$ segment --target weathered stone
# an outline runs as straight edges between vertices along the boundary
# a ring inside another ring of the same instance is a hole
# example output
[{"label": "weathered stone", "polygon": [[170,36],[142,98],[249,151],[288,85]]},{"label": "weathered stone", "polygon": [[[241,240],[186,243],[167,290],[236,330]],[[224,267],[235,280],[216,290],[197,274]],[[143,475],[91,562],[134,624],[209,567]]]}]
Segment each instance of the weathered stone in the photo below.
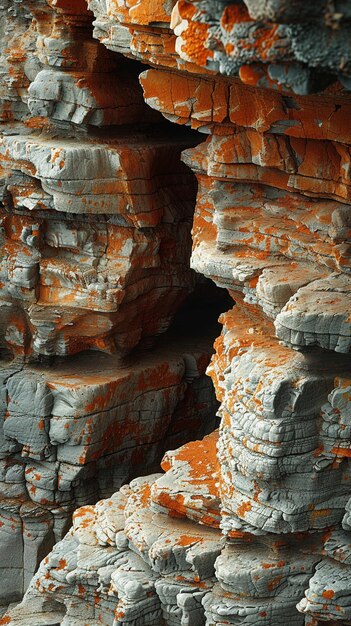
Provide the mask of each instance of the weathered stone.
[{"label": "weathered stone", "polygon": [[[1,280],[4,369],[2,459],[0,467],[4,546],[12,555],[7,602],[16,597],[18,576],[23,588],[50,543],[60,540],[41,564],[21,604],[2,618],[0,623],[20,626],[175,625],[309,626],[350,624],[351,500],[349,491],[351,450],[350,264],[350,10],[346,2],[269,0],[226,2],[209,0],[147,1],[90,0],[69,5],[62,0],[25,1],[28,13],[7,14],[6,46],[24,45],[16,79],[3,89],[7,121],[0,149],[4,193]],[[165,329],[194,283],[188,260],[193,187],[189,167],[198,181],[191,267],[227,291],[236,306],[220,317],[223,328],[209,370],[220,404],[220,427],[201,441],[183,442],[214,429],[214,403],[204,373],[210,351],[187,339],[180,325],[175,346],[169,333],[147,357],[139,351]],[[200,143],[183,131],[172,135],[157,113],[176,124],[198,129],[209,137]],[[155,111],[146,114],[136,84],[137,60],[152,66],[140,75],[145,102]],[[106,498],[76,511],[72,528],[62,540],[73,507]],[[54,366],[34,362],[40,356],[54,356]],[[93,349],[116,354],[94,356],[78,353]],[[157,460],[168,445],[159,475]],[[139,350],[127,358],[125,354],[138,344]],[[93,17],[95,42],[88,27]],[[6,71],[16,58],[12,50]]]},{"label": "weathered stone", "polygon": [[0,495],[2,578],[0,604],[7,604],[21,597],[44,555],[68,532],[74,508],[108,496],[140,472],[155,470],[165,450],[211,430],[215,424],[216,403],[210,382],[204,376],[211,352],[211,343],[197,331],[191,339],[185,326],[180,335],[158,343],[152,353],[143,352],[168,328],[187,295],[194,289],[195,277],[188,264],[191,248],[190,234],[195,188],[193,176],[180,161],[180,150],[195,144],[185,132],[177,135],[144,103],[138,82],[139,66],[110,52],[92,37],[91,15],[84,0],[71,3],[60,0],[25,1],[1,6],[1,56],[5,78],[0,89],[1,107],[0,170],[1,186],[0,337],[1,359]]},{"label": "weathered stone", "polygon": [[185,445],[179,450],[168,452],[165,456],[161,465],[166,472],[163,476],[156,480],[151,489],[153,510],[166,513],[173,518],[184,517],[204,525],[218,528],[220,519],[220,502],[218,489],[219,473],[220,468],[217,460],[216,449],[218,434],[215,430],[201,442],[197,441]]},{"label": "weathered stone", "polygon": [[[131,482],[129,486],[125,486],[109,500],[98,502],[96,506],[84,507],[75,512],[73,528],[43,562],[21,605],[15,608],[8,623],[21,624],[52,624],[62,620],[74,624],[82,620],[90,624],[96,623],[115,624],[142,623],[159,624],[162,616],[175,624],[203,624],[203,609],[201,601],[205,594],[213,586],[214,562],[225,541],[217,530],[200,528],[194,522],[171,520],[168,516],[152,512],[150,506],[150,489],[159,476],[155,474]],[[110,518],[108,536],[106,522]],[[29,607],[34,612],[30,616]]]},{"label": "weathered stone", "polygon": [[[215,406],[209,381],[203,375],[208,360],[205,345],[191,339],[185,344],[183,354],[178,341],[171,351],[170,343],[151,354],[136,355],[119,366],[113,358],[104,355],[80,356],[47,369],[41,366],[28,366],[3,378],[4,391],[8,400],[3,412],[0,485],[2,498],[0,509],[3,520],[0,532],[4,535],[0,545],[8,552],[10,542],[15,541],[19,562],[18,568],[28,570],[30,578],[44,554],[66,532],[72,512],[76,506],[110,493],[134,475],[156,465],[165,448],[190,438],[195,429],[211,429],[210,416],[215,414]],[[17,572],[13,584],[19,594],[24,587]],[[29,544],[26,549],[26,534],[21,534],[28,527]],[[17,530],[15,534],[10,530],[12,523]],[[6,597],[10,588],[3,588]],[[30,556],[34,549],[37,556]],[[5,559],[3,567],[8,568]]]}]

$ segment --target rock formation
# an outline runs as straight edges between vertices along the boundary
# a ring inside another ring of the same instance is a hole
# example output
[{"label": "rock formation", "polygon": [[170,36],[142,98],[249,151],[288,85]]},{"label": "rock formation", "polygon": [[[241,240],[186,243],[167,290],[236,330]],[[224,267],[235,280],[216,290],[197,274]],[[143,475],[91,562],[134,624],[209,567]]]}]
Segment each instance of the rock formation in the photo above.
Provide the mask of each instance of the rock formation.
[{"label": "rock formation", "polygon": [[[8,40],[19,39],[27,59],[10,56],[17,78],[7,86],[4,108],[11,130],[4,133],[2,153],[5,183],[4,212],[11,224],[20,213],[20,226],[4,227],[5,312],[17,321],[4,336],[4,355],[23,366],[20,374],[11,374],[9,385],[38,385],[40,366],[42,386],[35,393],[42,411],[23,418],[24,409],[9,388],[4,435],[34,458],[48,450],[38,490],[49,501],[44,513],[54,515],[50,447],[55,447],[59,464],[57,482],[76,486],[77,462],[69,447],[78,444],[83,467],[80,481],[89,485],[92,503],[100,495],[90,478],[99,466],[105,491],[114,482],[104,457],[119,453],[110,440],[112,431],[135,437],[128,408],[109,413],[115,394],[103,399],[99,409],[112,417],[100,434],[88,408],[72,425],[71,372],[32,363],[40,356],[67,355],[70,369],[77,360],[82,378],[96,368],[97,356],[86,373],[76,352],[97,349],[124,354],[139,342],[162,331],[193,280],[186,263],[191,196],[190,169],[197,176],[198,188],[193,228],[192,268],[229,292],[235,306],[220,317],[223,329],[208,369],[220,404],[220,427],[205,438],[180,446],[174,439],[162,462],[163,473],[147,475],[146,462],[131,461],[141,476],[124,485],[111,497],[76,510],[72,528],[42,562],[21,604],[7,613],[0,623],[12,626],[98,626],[202,626],[314,626],[351,624],[351,470],[350,171],[351,55],[349,37],[351,13],[347,2],[266,0],[90,1],[96,42],[84,43],[88,14],[78,1],[70,10],[62,0],[41,2],[16,17],[9,12]],[[117,124],[140,124],[142,101],[118,117],[120,99],[97,88],[127,69],[128,82],[141,70],[139,62],[152,66],[139,75],[145,101],[155,112],[145,113],[148,132],[116,130]],[[193,433],[206,421],[212,400],[203,375],[206,357],[193,346],[180,351],[188,379],[198,375],[199,399],[186,404],[192,414],[205,388],[207,403]],[[65,397],[51,418],[48,441],[32,425],[48,422],[51,408],[44,385]],[[157,413],[144,397],[135,396],[139,412],[146,411],[158,434],[166,407]],[[130,399],[147,364],[131,360],[126,392]],[[116,473],[120,485],[128,481],[128,459],[118,457]],[[173,137],[158,121],[155,110],[177,126]],[[203,132],[204,141],[188,139],[184,126]],[[77,258],[86,266],[87,283],[76,272]],[[145,389],[154,400],[156,372]],[[8,421],[12,402],[21,420]],[[34,472],[29,465],[28,484],[35,487]],[[93,394],[85,381],[81,384],[90,402]],[[171,342],[164,337],[170,370]],[[34,50],[34,31],[42,33]],[[180,150],[188,171],[177,161]],[[111,356],[101,356],[108,371]],[[127,233],[121,245],[109,245]],[[7,451],[17,460],[19,449]],[[21,22],[14,36],[13,20]],[[78,57],[76,67],[65,60]],[[156,349],[147,357],[154,363]]]},{"label": "rock formation", "polygon": [[177,133],[144,103],[138,80],[139,66],[113,54],[92,38],[91,16],[85,2],[6,2],[1,5],[3,66],[0,157],[1,183],[0,345],[1,349],[0,514],[0,605],[20,600],[40,562],[70,527],[74,509],[108,496],[138,474],[158,468],[163,452],[215,427],[216,402],[210,381],[205,375],[214,336],[184,328],[155,344],[152,352],[146,350],[169,326],[181,304],[194,287],[196,274],[189,267],[191,244],[190,230],[195,196],[194,177],[180,160],[181,150],[195,143],[188,133]]}]

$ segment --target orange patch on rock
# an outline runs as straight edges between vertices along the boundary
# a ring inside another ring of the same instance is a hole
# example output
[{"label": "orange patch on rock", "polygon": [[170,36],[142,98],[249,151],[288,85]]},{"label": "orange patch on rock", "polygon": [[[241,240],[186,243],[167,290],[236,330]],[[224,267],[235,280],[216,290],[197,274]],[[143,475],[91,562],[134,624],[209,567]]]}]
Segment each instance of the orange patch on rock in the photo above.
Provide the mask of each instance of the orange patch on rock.
[{"label": "orange patch on rock", "polygon": [[178,545],[180,545],[184,547],[189,546],[199,541],[199,537],[193,537],[185,535],[180,535],[178,539],[177,540]]},{"label": "orange patch on rock", "polygon": [[248,501],[239,506],[237,510],[237,515],[240,517],[245,517],[246,513],[250,511],[251,511],[252,507],[251,503]]}]

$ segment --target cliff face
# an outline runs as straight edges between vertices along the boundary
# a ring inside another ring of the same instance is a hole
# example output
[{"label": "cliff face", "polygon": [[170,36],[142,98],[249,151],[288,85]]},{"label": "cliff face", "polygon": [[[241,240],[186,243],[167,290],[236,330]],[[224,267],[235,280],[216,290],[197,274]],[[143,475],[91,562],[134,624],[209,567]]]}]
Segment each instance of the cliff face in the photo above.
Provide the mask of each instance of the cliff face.
[{"label": "cliff face", "polygon": [[1,354],[0,514],[0,605],[20,598],[43,558],[70,527],[72,513],[77,507],[110,495],[129,479],[158,467],[164,451],[214,427],[216,403],[210,380],[205,375],[215,335],[182,329],[177,335],[170,333],[149,351],[157,335],[164,333],[195,283],[195,273],[190,269],[191,225],[195,194],[194,177],[180,160],[180,152],[195,142],[187,133],[177,133],[144,103],[138,80],[139,66],[110,52],[92,37],[91,16],[85,2],[44,2],[4,3],[1,8],[3,69],[0,148],[1,192],[0,338]]},{"label": "cliff face", "polygon": [[[139,477],[108,498],[76,510],[72,528],[41,564],[22,602],[0,621],[15,626],[104,624],[111,626],[177,624],[181,626],[313,626],[351,623],[351,486],[350,170],[351,54],[349,39],[351,13],[347,3],[269,0],[253,2],[96,0],[74,4],[59,2],[26,3],[16,17],[9,11],[7,76],[16,66],[16,81],[9,81],[3,96],[7,120],[1,150],[4,181],[3,305],[5,334],[3,340],[7,387],[4,428],[4,467],[25,472],[27,491],[9,494],[23,519],[29,502],[51,519],[68,520],[67,511],[110,493],[139,472]],[[223,328],[208,370],[215,387],[221,420],[219,429],[204,438],[178,447],[186,437],[195,439],[214,409],[209,382],[204,376],[209,350],[179,333],[174,344],[168,334],[151,353],[125,358],[127,351],[164,330],[194,280],[188,261],[193,185],[190,170],[196,175],[198,186],[192,234],[191,268],[228,291],[235,306],[220,317]],[[166,445],[175,449],[163,456],[163,474],[146,475]],[[180,420],[179,437],[171,439],[165,425]],[[49,369],[39,356],[66,356]],[[203,132],[203,142],[184,133],[184,125]],[[110,356],[77,353],[92,349],[118,354],[121,362]],[[176,124],[174,133],[160,119],[157,112]],[[95,41],[90,38],[89,22],[93,13]],[[17,60],[13,51],[20,41],[22,57]],[[137,74],[140,78],[146,108],[138,91]]]}]

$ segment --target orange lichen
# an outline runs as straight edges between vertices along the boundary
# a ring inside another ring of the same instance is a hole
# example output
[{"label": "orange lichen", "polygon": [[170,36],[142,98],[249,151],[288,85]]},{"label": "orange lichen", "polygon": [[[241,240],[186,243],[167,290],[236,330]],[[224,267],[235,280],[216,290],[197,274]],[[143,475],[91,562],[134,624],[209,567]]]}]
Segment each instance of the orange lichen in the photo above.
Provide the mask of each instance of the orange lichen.
[{"label": "orange lichen", "polygon": [[224,8],[221,18],[221,24],[226,31],[231,31],[234,25],[238,23],[244,22],[248,22],[253,21],[249,14],[247,8],[244,4],[230,4]]},{"label": "orange lichen", "polygon": [[267,587],[270,592],[271,592],[275,589],[280,585],[283,578],[282,576],[279,576],[274,579],[268,582]]},{"label": "orange lichen", "polygon": [[198,537],[193,537],[185,535],[180,535],[177,539],[177,544],[181,546],[186,547],[194,544],[195,543],[199,542],[200,538]]},{"label": "orange lichen", "polygon": [[246,513],[250,512],[252,510],[252,506],[251,502],[248,501],[243,503],[238,507],[237,511],[237,515],[240,517],[245,517]]}]

